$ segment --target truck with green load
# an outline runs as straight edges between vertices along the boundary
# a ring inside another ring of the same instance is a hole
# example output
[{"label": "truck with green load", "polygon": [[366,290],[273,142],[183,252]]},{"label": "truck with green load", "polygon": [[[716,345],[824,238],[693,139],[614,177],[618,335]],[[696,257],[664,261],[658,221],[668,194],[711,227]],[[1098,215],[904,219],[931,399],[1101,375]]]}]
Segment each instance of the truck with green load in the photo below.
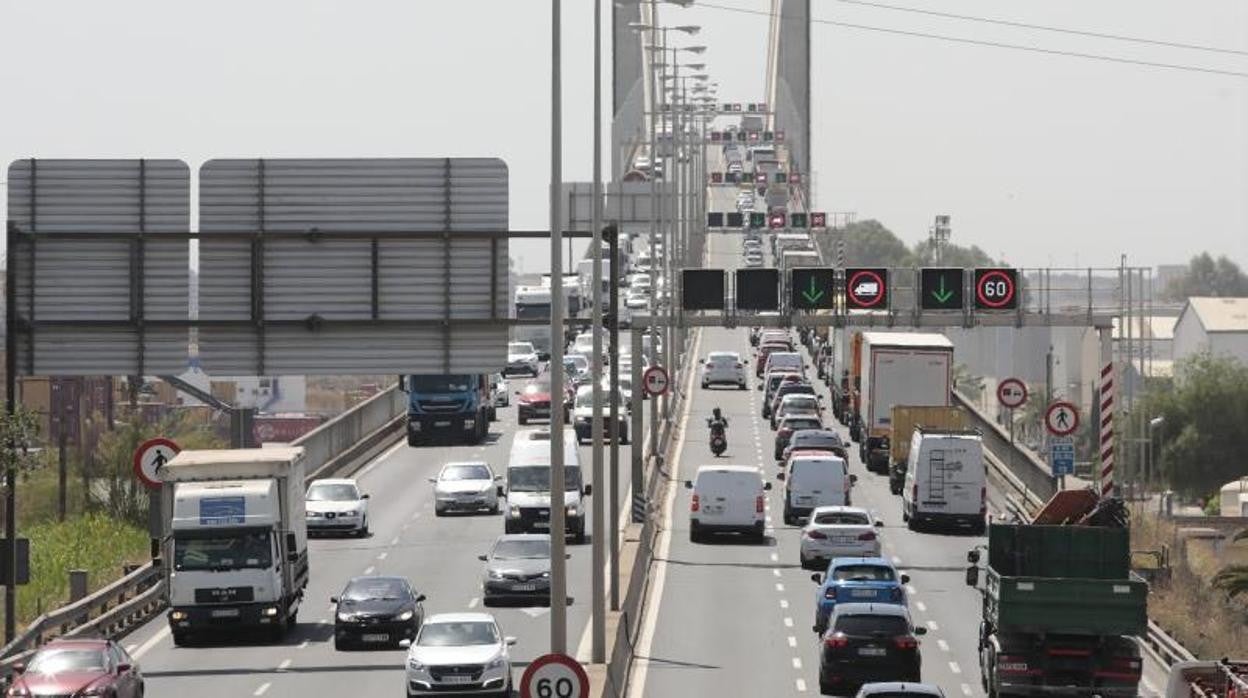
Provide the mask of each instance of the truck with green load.
[{"label": "truck with green load", "polygon": [[1069,695],[1136,696],[1142,668],[1140,650],[1134,637],[1146,634],[1148,585],[1129,573],[1129,531],[1126,527],[1095,525],[993,524],[989,526],[986,565],[981,586],[980,549],[968,553],[967,584],[981,589],[983,601],[979,638],[981,681],[989,697],[1013,695]]}]

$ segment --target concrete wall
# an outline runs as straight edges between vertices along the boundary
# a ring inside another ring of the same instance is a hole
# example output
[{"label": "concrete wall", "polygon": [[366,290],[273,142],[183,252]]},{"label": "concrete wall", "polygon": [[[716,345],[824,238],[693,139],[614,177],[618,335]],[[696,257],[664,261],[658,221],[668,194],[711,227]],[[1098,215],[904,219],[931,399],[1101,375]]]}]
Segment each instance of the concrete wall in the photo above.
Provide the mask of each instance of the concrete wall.
[{"label": "concrete wall", "polygon": [[1172,352],[1176,361],[1209,349],[1209,338],[1195,312],[1186,312],[1181,315],[1175,328]]},{"label": "concrete wall", "polygon": [[810,61],[811,53],[810,14],[811,0],[782,0],[781,4],[775,99],[775,129],[784,132],[792,164],[797,172],[813,172],[810,151]]},{"label": "concrete wall", "polygon": [[361,447],[366,438],[382,429],[406,413],[406,394],[392,386],[322,425],[293,443],[305,448],[308,474],[312,477],[333,464],[350,459],[352,453]]}]

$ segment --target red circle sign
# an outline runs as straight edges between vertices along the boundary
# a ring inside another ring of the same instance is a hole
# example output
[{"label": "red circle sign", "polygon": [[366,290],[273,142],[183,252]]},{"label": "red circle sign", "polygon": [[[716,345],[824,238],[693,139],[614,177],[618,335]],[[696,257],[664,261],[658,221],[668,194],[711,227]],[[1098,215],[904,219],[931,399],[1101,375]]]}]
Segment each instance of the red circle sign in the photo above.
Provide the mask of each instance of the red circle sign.
[{"label": "red circle sign", "polygon": [[159,473],[167,463],[180,452],[180,446],[170,439],[159,437],[146,440],[136,448],[133,458],[133,467],[135,476],[148,487],[152,489],[159,489],[163,484]]},{"label": "red circle sign", "polygon": [[[880,274],[870,270],[861,270],[852,275],[847,281],[847,292],[858,308],[869,308],[879,304],[885,297],[886,292],[884,280]],[[857,292],[864,283],[867,287],[876,289],[873,296],[865,292],[861,296]]]},{"label": "red circle sign", "polygon": [[670,382],[669,377],[665,369],[660,366],[654,366],[647,369],[643,375],[643,388],[648,395],[653,396],[663,395],[667,392]]},{"label": "red circle sign", "polygon": [[1028,391],[1026,385],[1020,380],[1016,378],[1007,378],[999,383],[997,389],[997,395],[999,403],[1003,406],[1012,409],[1017,408],[1025,404],[1028,398]]},{"label": "red circle sign", "polygon": [[521,698],[588,698],[590,689],[588,676],[581,664],[565,654],[552,653],[541,656],[530,663],[522,676],[520,690]]},{"label": "red circle sign", "polygon": [[1058,401],[1051,404],[1045,414],[1045,422],[1047,430],[1054,436],[1069,436],[1077,430],[1079,425],[1079,415],[1077,407],[1072,403],[1064,401]]},{"label": "red circle sign", "polygon": [[[1016,292],[1014,280],[1010,275],[1000,270],[991,270],[981,276],[976,287],[976,293],[979,304],[988,308],[1004,308],[1009,306],[1013,300]],[[989,293],[990,288],[994,291]]]}]

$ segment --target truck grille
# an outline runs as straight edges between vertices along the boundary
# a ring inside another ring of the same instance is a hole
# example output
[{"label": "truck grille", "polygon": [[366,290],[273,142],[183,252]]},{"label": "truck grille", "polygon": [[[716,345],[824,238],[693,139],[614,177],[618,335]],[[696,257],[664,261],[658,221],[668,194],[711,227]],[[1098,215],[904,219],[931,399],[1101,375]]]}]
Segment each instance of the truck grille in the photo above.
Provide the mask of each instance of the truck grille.
[{"label": "truck grille", "polygon": [[248,585],[247,587],[203,588],[195,588],[195,603],[200,604],[223,603],[252,602],[254,599],[254,589]]},{"label": "truck grille", "polygon": [[423,412],[430,413],[455,413],[463,411],[463,403],[459,401],[433,400],[420,400],[417,404]]}]

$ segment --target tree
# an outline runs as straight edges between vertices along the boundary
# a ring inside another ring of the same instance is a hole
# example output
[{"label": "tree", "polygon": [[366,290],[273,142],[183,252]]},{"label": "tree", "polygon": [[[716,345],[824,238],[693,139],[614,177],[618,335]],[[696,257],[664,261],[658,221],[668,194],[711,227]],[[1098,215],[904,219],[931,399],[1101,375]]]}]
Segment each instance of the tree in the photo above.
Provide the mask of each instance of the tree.
[{"label": "tree", "polygon": [[1215,259],[1206,251],[1191,259],[1184,275],[1173,280],[1163,291],[1163,295],[1167,300],[1182,301],[1194,296],[1235,297],[1248,296],[1248,276],[1233,262],[1224,255]]},{"label": "tree", "polygon": [[13,471],[20,475],[34,468],[38,462],[38,457],[31,449],[36,446],[39,429],[39,418],[36,413],[19,405],[11,416],[6,412],[0,414],[0,472],[6,473]]},{"label": "tree", "polygon": [[847,265],[862,266],[906,267],[912,265],[913,256],[903,241],[877,220],[869,219],[848,224],[842,231],[829,231],[828,235],[833,244],[825,248],[831,250],[843,233],[846,248],[845,259]]},{"label": "tree", "polygon": [[1244,427],[1248,422],[1248,367],[1231,358],[1204,353],[1186,359],[1176,367],[1176,377],[1172,389],[1151,394],[1144,405],[1147,418],[1163,417],[1163,421],[1153,436],[1158,446],[1158,464],[1160,472],[1168,487],[1190,497],[1203,498],[1216,491],[1224,484],[1245,474],[1244,452],[1248,452],[1248,431]]},{"label": "tree", "polygon": [[[968,268],[995,266],[997,263],[987,253],[977,246],[964,247],[946,242],[941,257],[941,266]],[[936,264],[936,251],[934,242],[929,238],[916,243],[913,253],[914,258],[919,265],[928,266]]]}]

